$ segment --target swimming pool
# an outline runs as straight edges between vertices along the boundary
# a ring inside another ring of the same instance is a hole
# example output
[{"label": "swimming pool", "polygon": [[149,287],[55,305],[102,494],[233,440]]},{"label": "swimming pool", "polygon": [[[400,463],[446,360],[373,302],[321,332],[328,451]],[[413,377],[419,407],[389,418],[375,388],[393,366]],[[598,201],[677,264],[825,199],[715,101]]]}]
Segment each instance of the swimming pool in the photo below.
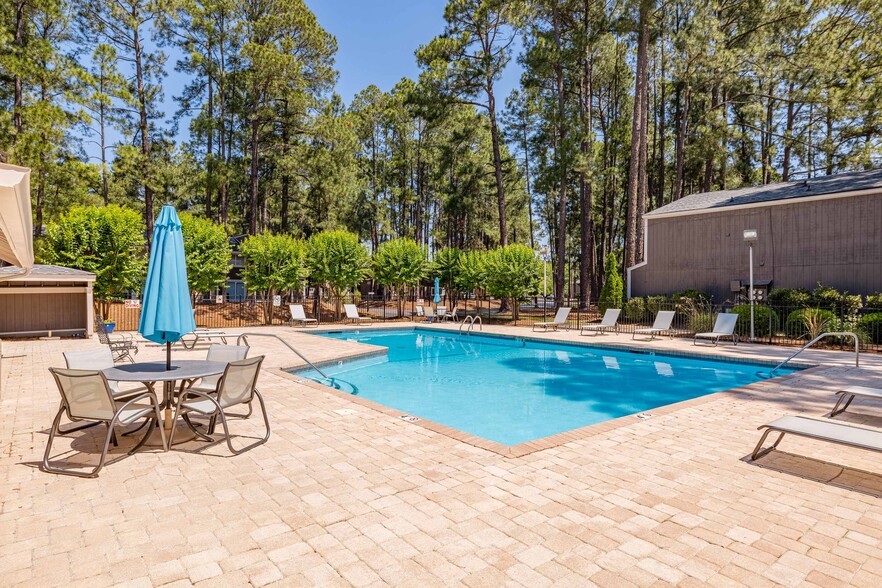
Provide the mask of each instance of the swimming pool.
[{"label": "swimming pool", "polygon": [[[515,445],[600,422],[756,382],[769,370],[754,364],[672,356],[496,336],[466,335],[419,328],[415,329],[328,333],[316,335],[388,347],[388,354],[346,362],[322,369],[333,379],[326,381],[316,371],[297,371],[298,374],[406,413],[506,445]],[[794,371],[781,369],[779,375]]]}]

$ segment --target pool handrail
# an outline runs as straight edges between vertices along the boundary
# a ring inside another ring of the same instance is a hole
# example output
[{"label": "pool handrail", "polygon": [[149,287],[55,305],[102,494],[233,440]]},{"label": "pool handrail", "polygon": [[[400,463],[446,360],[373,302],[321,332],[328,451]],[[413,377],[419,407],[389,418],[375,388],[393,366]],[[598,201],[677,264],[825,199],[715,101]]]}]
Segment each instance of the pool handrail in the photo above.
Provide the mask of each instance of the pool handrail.
[{"label": "pool handrail", "polygon": [[301,359],[306,362],[309,366],[323,376],[327,380],[332,379],[289,343],[276,334],[270,333],[246,332],[238,335],[237,340],[237,345],[241,345],[244,341],[246,345],[248,336],[271,337],[280,341]]},{"label": "pool handrail", "polygon": [[855,367],[859,367],[859,338],[857,334],[853,332],[824,332],[813,339],[801,348],[792,354],[786,359],[773,368],[770,373],[771,376],[780,368],[804,351],[820,340],[829,336],[849,336],[853,338],[855,346],[854,351],[855,363]]},{"label": "pool handrail", "polygon": [[483,331],[483,322],[480,315],[469,315],[464,318],[459,327],[459,332],[461,333],[467,322],[470,325],[465,334],[470,334],[476,321],[480,326],[480,330]]}]

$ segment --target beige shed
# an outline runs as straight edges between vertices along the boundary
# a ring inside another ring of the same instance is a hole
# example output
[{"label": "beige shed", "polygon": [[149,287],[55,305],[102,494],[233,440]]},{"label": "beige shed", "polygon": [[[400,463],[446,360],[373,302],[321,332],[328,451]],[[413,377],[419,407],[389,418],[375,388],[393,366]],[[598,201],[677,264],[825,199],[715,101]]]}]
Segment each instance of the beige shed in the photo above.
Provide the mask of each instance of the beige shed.
[{"label": "beige shed", "polygon": [[16,276],[21,270],[15,267],[0,267],[0,337],[19,336],[67,336],[80,334],[91,336],[93,332],[93,286],[95,275],[85,271],[53,265],[33,265],[28,275]]}]

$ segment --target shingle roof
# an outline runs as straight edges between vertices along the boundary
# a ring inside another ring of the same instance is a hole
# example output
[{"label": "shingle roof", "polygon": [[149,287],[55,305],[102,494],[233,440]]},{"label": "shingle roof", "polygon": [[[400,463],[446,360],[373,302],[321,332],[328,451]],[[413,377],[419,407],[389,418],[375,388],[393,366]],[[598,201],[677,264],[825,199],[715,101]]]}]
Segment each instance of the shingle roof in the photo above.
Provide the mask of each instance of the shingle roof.
[{"label": "shingle roof", "polygon": [[791,182],[786,182],[729,190],[692,194],[648,213],[644,216],[650,217],[663,214],[680,213],[711,209],[724,208],[730,206],[759,203],[862,190],[877,189],[882,190],[882,169],[851,172]]},{"label": "shingle roof", "polygon": [[[93,277],[94,279],[95,274],[81,270],[55,265],[34,265],[31,270],[30,276],[74,276]],[[13,266],[0,267],[0,276],[14,274],[22,273],[23,269]]]}]

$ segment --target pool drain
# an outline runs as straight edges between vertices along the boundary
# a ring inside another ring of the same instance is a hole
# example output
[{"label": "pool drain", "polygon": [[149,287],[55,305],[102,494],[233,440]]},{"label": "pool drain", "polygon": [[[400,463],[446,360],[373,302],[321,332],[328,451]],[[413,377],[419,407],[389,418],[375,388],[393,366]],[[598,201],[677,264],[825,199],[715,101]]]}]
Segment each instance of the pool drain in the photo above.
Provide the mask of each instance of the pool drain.
[{"label": "pool drain", "polygon": [[652,418],[654,416],[650,413],[640,413],[636,415],[638,419],[645,420]]},{"label": "pool drain", "polygon": [[416,422],[421,420],[420,417],[404,414],[406,415],[400,415],[400,417],[399,418],[407,422]]}]

